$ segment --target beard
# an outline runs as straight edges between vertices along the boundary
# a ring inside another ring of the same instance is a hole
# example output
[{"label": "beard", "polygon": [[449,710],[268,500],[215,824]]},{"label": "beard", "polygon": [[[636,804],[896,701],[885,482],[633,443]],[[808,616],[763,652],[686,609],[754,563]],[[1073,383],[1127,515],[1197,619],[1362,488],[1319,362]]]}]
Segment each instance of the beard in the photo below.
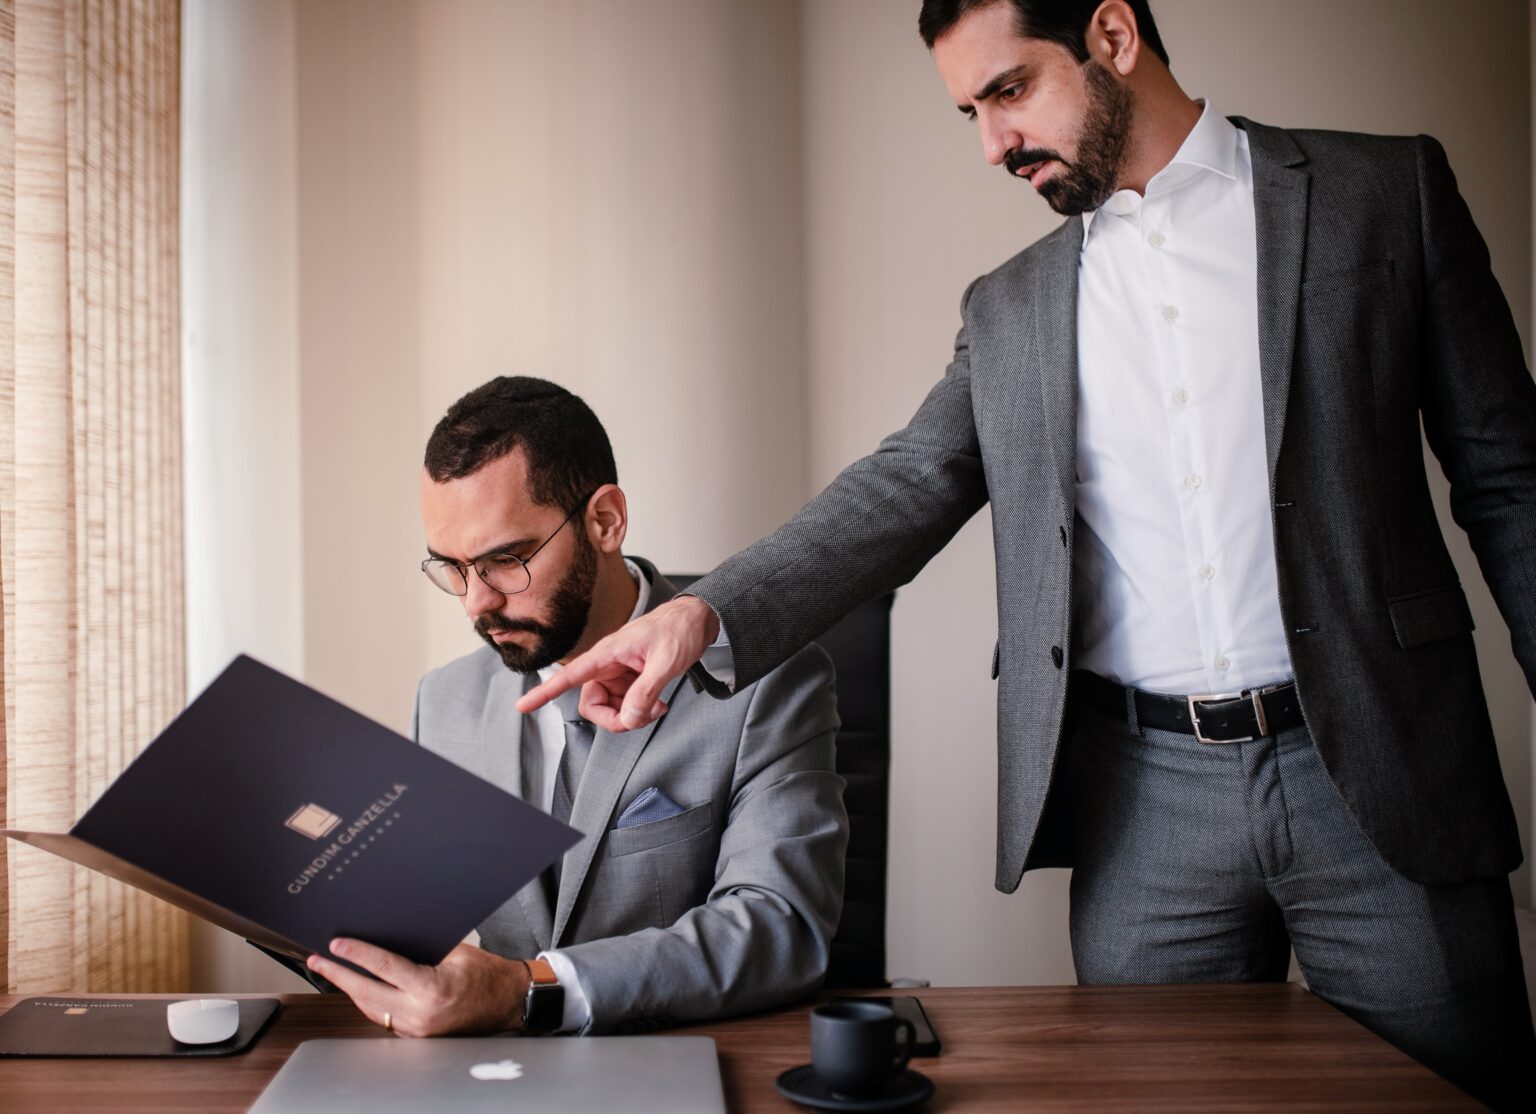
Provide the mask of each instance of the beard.
[{"label": "beard", "polygon": [[[482,615],[474,622],[474,629],[499,655],[508,670],[524,674],[535,672],[567,657],[576,646],[587,626],[597,571],[597,552],[583,533],[578,532],[576,553],[573,562],[555,591],[550,605],[551,613],[546,623],[523,619],[510,619],[497,612]],[[532,646],[526,648],[514,642],[498,642],[491,636],[498,632],[526,632],[538,636]]]},{"label": "beard", "polygon": [[1032,164],[1053,159],[1061,164],[1062,171],[1037,187],[1039,194],[1057,214],[1070,217],[1098,209],[1114,192],[1124,163],[1129,140],[1134,101],[1132,93],[1113,78],[1107,69],[1095,61],[1084,63],[1088,104],[1076,139],[1077,158],[1069,163],[1056,152],[1047,149],[1011,150],[1004,157],[1004,168],[1011,176]]}]

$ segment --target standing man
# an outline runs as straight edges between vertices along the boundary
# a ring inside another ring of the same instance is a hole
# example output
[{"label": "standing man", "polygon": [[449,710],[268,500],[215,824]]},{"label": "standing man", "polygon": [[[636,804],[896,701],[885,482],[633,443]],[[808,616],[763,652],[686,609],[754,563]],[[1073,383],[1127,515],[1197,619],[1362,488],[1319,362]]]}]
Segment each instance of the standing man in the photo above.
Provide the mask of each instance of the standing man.
[{"label": "standing man", "polygon": [[513,706],[528,686],[558,675],[562,662],[673,597],[674,589],[647,561],[622,555],[629,514],[607,435],[588,405],[565,389],[541,379],[502,377],[473,390],[447,411],[428,441],[420,490],[428,554],[421,568],[438,588],[458,599],[486,646],[427,675],[418,689],[414,732],[419,743],[584,832],[559,865],[529,884],[480,926],[480,946],[460,945],[435,967],[423,967],[360,940],[335,940],[331,951],[378,976],[368,979],[323,956],[311,956],[310,967],[344,991],[376,1022],[408,1036],[510,1030],[536,1033],[638,1031],[766,1008],[811,992],[824,976],[841,907],[847,822],[833,756],[837,717],[832,664],[820,647],[808,646],[741,688],[742,698],[722,703],[673,685],[661,693],[670,710],[645,730],[615,735],[580,718],[572,698],[523,716]]},{"label": "standing man", "polygon": [[[1031,866],[1073,864],[1071,929],[1078,976],[1087,983],[1283,979],[1292,946],[1314,991],[1468,1090],[1498,1105],[1520,1106],[1531,1086],[1516,1075],[1536,1058],[1507,877],[1522,857],[1477,671],[1469,610],[1435,520],[1422,463],[1421,420],[1529,680],[1536,682],[1536,392],[1484,246],[1435,140],[1284,130],[1224,116],[1178,87],[1145,0],[925,0],[919,26],[959,112],[976,123],[988,161],[1029,182],[1067,223],[967,289],[953,362],[908,426],[845,471],[794,519],[665,606],[606,640],[520,704],[524,709],[583,682],[582,710],[613,731],[649,723],[666,683],[686,670],[718,696],[761,675],[861,601],[908,581],[985,502],[992,504],[998,583],[999,888],[1011,892]],[[695,664],[713,642],[732,647],[733,675]]]}]

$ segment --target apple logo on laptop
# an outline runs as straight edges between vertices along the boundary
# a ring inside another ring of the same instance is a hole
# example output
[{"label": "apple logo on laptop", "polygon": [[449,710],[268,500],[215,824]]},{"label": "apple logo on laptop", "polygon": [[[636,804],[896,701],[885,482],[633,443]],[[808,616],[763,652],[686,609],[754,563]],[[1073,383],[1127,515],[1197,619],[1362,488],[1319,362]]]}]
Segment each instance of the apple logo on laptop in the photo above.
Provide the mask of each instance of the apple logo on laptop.
[{"label": "apple logo on laptop", "polygon": [[469,1069],[471,1076],[477,1080],[487,1081],[492,1080],[514,1080],[520,1078],[523,1073],[522,1065],[514,1060],[510,1059],[505,1059],[500,1061],[475,1064]]}]

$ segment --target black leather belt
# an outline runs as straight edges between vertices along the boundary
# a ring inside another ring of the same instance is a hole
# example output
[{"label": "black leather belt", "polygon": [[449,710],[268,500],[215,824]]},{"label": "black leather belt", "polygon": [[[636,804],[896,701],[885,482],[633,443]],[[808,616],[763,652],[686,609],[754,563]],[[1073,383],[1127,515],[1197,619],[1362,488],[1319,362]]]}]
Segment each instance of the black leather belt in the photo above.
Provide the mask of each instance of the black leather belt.
[{"label": "black leather belt", "polygon": [[1304,723],[1294,681],[1240,693],[1172,695],[1127,688],[1090,672],[1074,671],[1071,677],[1069,699],[1075,708],[1089,710],[1121,722],[1129,722],[1128,695],[1134,702],[1138,726],[1193,735],[1202,743],[1242,742],[1279,733]]}]

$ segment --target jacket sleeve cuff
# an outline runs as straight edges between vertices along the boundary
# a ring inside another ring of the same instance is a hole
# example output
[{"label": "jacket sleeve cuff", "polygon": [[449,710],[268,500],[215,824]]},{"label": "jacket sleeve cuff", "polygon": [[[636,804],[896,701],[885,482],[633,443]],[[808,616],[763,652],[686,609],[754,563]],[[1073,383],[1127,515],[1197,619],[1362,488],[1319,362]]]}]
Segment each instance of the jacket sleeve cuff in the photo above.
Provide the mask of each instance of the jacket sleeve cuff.
[{"label": "jacket sleeve cuff", "polygon": [[591,1021],[589,997],[575,966],[569,957],[559,950],[540,952],[538,957],[549,963],[564,991],[564,1008],[560,1033],[580,1033]]}]

